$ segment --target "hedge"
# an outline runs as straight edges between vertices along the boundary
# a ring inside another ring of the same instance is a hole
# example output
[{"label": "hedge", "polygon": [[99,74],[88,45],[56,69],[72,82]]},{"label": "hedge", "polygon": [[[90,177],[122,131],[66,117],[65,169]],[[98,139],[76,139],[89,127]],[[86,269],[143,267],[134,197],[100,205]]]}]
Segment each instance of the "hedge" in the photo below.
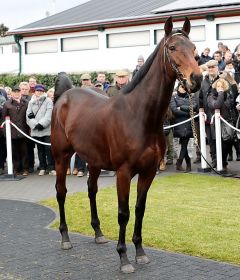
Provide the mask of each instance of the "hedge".
[{"label": "hedge", "polygon": [[[54,86],[56,75],[46,74],[34,74],[28,75],[24,74],[20,75],[15,75],[4,74],[0,75],[0,84],[11,87],[11,88],[16,85],[23,81],[28,81],[30,76],[35,76],[37,80],[37,82],[42,84],[46,86],[47,90],[48,89]],[[69,76],[75,86],[81,86],[81,80],[80,78],[82,74],[69,74]],[[111,84],[113,81],[113,79],[110,73],[105,72],[106,78],[106,80],[110,82]],[[90,73],[92,79],[91,79],[94,84],[95,80],[96,82],[97,72],[94,72]]]}]

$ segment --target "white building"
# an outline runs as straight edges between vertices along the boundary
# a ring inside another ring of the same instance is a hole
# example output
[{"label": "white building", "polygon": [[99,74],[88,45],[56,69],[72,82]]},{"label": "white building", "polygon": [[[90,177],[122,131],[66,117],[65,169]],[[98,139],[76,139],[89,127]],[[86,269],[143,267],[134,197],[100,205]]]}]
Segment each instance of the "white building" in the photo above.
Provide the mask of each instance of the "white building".
[{"label": "white building", "polygon": [[[3,67],[0,62],[0,73],[10,72],[17,67],[19,72],[26,73],[56,73],[60,71],[73,72],[83,72],[104,70],[110,72],[123,68],[127,68],[132,71],[135,67],[137,58],[141,53],[146,59],[153,50],[164,34],[163,28],[165,20],[173,15],[174,27],[182,27],[186,15],[190,19],[192,27],[190,34],[190,38],[196,45],[200,54],[205,47],[210,47],[211,53],[217,49],[217,44],[220,40],[232,50],[240,43],[240,1],[228,0],[204,0],[200,1],[192,0],[135,0],[131,1],[127,0],[118,1],[112,0],[91,0],[81,5],[30,24],[9,32],[9,34],[14,36],[20,47],[19,53],[12,53],[12,59]],[[1,61],[6,55],[3,48],[3,52],[0,56]]]}]

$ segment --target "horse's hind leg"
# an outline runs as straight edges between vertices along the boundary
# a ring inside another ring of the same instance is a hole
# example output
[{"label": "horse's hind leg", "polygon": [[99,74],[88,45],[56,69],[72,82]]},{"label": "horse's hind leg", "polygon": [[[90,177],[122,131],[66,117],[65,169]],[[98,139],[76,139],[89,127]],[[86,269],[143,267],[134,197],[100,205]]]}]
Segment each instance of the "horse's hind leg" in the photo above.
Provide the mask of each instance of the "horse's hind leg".
[{"label": "horse's hind leg", "polygon": [[102,169],[98,169],[88,166],[89,173],[88,184],[88,194],[90,202],[91,214],[91,224],[95,232],[95,242],[98,244],[106,243],[107,241],[104,236],[100,228],[100,221],[98,217],[96,201],[96,195],[98,191],[98,188],[97,181],[99,177],[101,170]]},{"label": "horse's hind leg", "polygon": [[144,215],[146,202],[147,194],[148,190],[151,185],[152,182],[155,175],[155,167],[153,170],[144,174],[139,174],[137,189],[137,199],[135,209],[135,223],[133,236],[132,240],[135,246],[136,250],[136,262],[140,264],[150,263],[149,262],[149,260],[145,253],[143,248],[142,247],[142,223]]},{"label": "horse's hind leg", "polygon": [[65,157],[63,156],[55,160],[56,176],[56,185],[55,185],[57,193],[56,195],[59,207],[60,219],[60,224],[59,228],[62,238],[61,248],[66,250],[72,248],[72,245],[70,241],[68,233],[68,229],[65,217],[65,210],[64,206],[66,197],[67,190],[66,185],[66,173],[67,169],[69,166],[71,154]]}]

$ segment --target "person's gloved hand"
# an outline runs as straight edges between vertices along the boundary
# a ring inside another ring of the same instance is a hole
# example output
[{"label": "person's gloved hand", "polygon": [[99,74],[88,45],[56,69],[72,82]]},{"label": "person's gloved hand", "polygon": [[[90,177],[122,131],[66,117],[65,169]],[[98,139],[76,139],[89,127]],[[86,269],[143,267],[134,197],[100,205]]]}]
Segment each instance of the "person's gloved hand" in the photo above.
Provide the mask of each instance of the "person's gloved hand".
[{"label": "person's gloved hand", "polygon": [[40,124],[39,123],[35,126],[35,130],[36,129],[40,131],[44,129],[44,127]]}]

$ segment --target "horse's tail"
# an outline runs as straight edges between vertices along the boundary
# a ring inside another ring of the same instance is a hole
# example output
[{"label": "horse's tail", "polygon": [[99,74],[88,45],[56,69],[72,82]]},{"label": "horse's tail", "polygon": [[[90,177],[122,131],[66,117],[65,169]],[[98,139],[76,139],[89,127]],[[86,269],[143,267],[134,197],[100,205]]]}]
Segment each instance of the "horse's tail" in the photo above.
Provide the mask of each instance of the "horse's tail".
[{"label": "horse's tail", "polygon": [[64,92],[73,87],[73,84],[71,80],[65,72],[60,72],[57,77],[55,81],[55,85],[54,100],[54,105],[58,99]]}]

